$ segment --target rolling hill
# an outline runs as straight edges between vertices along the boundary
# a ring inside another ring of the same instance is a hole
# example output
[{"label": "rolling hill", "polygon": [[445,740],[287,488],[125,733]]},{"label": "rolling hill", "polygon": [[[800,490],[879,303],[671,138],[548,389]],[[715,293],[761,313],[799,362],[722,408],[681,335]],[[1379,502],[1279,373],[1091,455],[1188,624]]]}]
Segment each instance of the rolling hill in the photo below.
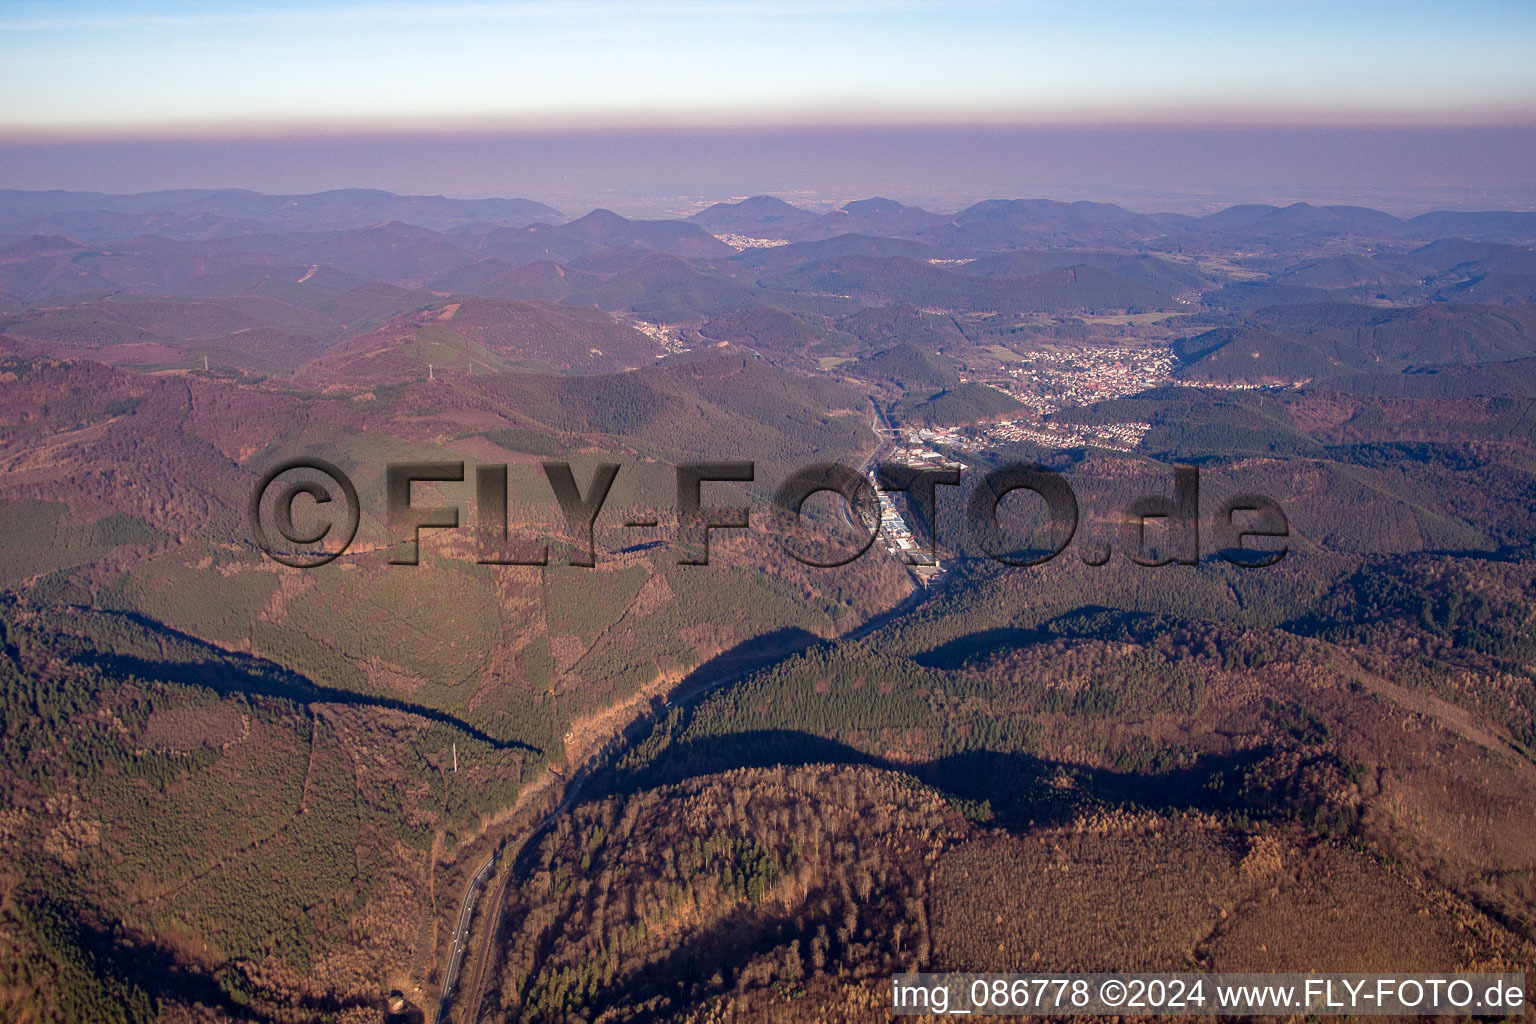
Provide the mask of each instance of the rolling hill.
[{"label": "rolling hill", "polygon": [[514,300],[469,298],[402,317],[376,330],[347,339],[299,369],[294,379],[306,385],[363,389],[427,378],[429,365],[440,375],[492,373],[514,368],[536,368],[551,372],[598,372],[648,364],[660,354],[660,347],[649,337],[619,323],[600,310]]},{"label": "rolling hill", "polygon": [[843,367],[843,372],[862,379],[892,383],[905,390],[919,390],[943,388],[956,382],[956,374],[944,367],[920,347],[910,342],[902,343]]},{"label": "rolling hill", "polygon": [[1145,285],[1084,264],[1022,278],[987,278],[954,273],[929,264],[901,256],[885,259],[851,256],[821,260],[763,279],[763,285],[782,290],[846,296],[876,304],[903,302],[925,307],[967,311],[1091,311],[1165,307],[1173,304],[1170,297]]},{"label": "rolling hill", "polygon": [[635,246],[652,249],[687,258],[729,257],[736,251],[696,225],[681,221],[640,221],[630,220],[608,210],[598,209],[557,228],[559,233],[595,247],[608,246]]},{"label": "rolling hill", "polygon": [[713,234],[733,233],[754,238],[783,238],[816,221],[817,215],[771,196],[754,196],[736,203],[717,203],[692,216],[689,220]]}]

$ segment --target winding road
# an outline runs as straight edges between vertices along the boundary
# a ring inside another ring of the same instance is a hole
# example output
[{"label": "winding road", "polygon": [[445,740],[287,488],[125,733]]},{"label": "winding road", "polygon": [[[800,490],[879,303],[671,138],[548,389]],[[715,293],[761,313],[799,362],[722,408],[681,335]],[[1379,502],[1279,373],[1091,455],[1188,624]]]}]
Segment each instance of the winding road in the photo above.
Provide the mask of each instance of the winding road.
[{"label": "winding road", "polygon": [[[521,849],[534,841],[575,804],[582,790],[606,755],[615,753],[639,728],[656,720],[675,705],[694,702],[716,689],[741,679],[816,642],[808,641],[723,675],[682,682],[659,707],[653,700],[572,774],[561,800],[525,834],[515,847],[504,841],[475,875],[467,889],[461,907],[434,1024],[447,1024],[469,939],[468,933],[476,904],[500,856],[515,858]],[[460,1024],[473,1024],[482,1003],[507,883],[513,873],[509,871],[488,902],[487,924],[474,958],[475,969],[463,1003],[469,1010]],[[858,639],[912,609],[930,594],[919,587],[896,606],[872,617],[841,639]],[[874,416],[871,426],[880,442],[858,470],[866,477],[875,461],[893,446],[894,431],[873,402]]]},{"label": "winding road", "polygon": [[454,933],[450,955],[445,974],[441,996],[433,1024],[442,1024],[447,1015],[467,944],[469,926],[473,916],[474,904],[486,881],[495,867],[501,852],[499,847],[477,871],[466,891]]}]

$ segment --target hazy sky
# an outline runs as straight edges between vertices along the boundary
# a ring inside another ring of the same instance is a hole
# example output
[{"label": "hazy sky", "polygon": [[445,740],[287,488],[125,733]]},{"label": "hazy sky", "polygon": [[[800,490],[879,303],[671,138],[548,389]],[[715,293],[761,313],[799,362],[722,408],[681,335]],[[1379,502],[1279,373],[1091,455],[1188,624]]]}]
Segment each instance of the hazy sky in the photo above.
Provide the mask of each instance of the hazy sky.
[{"label": "hazy sky", "polygon": [[951,209],[987,195],[1114,199],[1144,209],[1206,209],[1232,201],[1358,202],[1410,213],[1433,207],[1536,207],[1536,0],[1085,0],[871,3],[854,0],[693,0],[624,4],[604,0],[453,2],[151,2],[3,0],[0,4],[0,187],[139,191],[171,187],[243,187],[278,193],[356,186],[456,195],[527,195],[576,212],[600,203],[631,212],[665,212],[730,197],[771,191],[813,202],[880,194]]},{"label": "hazy sky", "polygon": [[1528,0],[1435,3],[1364,0],[1051,0],[1047,2],[872,3],[807,0],[622,3],[531,0],[480,3],[152,2],[6,0],[0,14],[0,134],[207,131],[236,134],[294,129],[526,127],[579,120],[604,123],[1011,122],[1264,121],[1532,122],[1536,116],[1536,5]]}]

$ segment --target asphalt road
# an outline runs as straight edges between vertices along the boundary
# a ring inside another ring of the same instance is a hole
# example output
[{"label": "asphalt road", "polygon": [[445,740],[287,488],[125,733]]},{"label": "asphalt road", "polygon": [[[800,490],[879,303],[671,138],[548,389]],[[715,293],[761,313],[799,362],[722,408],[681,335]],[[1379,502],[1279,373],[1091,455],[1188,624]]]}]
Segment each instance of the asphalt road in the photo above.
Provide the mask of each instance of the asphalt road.
[{"label": "asphalt road", "polygon": [[[501,851],[497,851],[479,871],[467,889],[455,933],[454,943],[434,1024],[445,1024],[465,953],[468,937],[467,933],[475,902]],[[649,709],[636,717],[611,740],[611,744],[622,745],[630,730],[668,710],[674,705],[694,701],[717,688],[738,680],[764,666],[755,665],[701,684],[687,693],[675,693],[659,710]],[[559,804],[533,827],[519,846],[534,840],[559,817],[568,812],[578,799],[581,790],[602,756],[612,752],[606,744],[604,750],[588,759],[571,779]],[[479,991],[471,991],[469,995],[472,1008],[466,1022],[472,1021],[482,995]],[[483,960],[488,958],[492,934],[488,931],[481,953]],[[488,913],[489,920],[494,921],[500,916],[500,906],[491,906]],[[482,987],[477,979],[474,989]]]},{"label": "asphalt road", "polygon": [[[875,400],[870,400],[872,412],[870,426],[877,438],[877,446],[856,470],[860,477],[868,478],[878,460],[894,448],[897,432],[880,410]],[[854,529],[860,529],[862,524],[855,524],[849,504],[845,502],[839,504],[839,512],[845,524]]]},{"label": "asphalt road", "polygon": [[[469,926],[475,904],[502,850],[498,850],[480,869],[467,889],[461,909],[439,1004],[433,1024],[442,1024],[446,1021],[466,951]],[[691,703],[720,687],[736,681],[762,668],[764,664],[756,664],[716,679],[702,682],[687,692],[675,691],[660,709],[649,707],[618,732],[610,743],[621,747],[631,731],[648,720],[657,718],[676,704]],[[533,841],[559,817],[569,811],[603,755],[614,752],[606,744],[601,752],[591,757],[573,774],[559,803],[527,833],[524,843]],[[859,468],[860,475],[867,475],[874,462],[893,446],[894,431],[875,405],[872,426],[881,442]],[[895,616],[904,614],[927,596],[919,588],[898,606],[873,618],[851,634],[849,639],[866,635]],[[484,962],[482,962],[469,992],[471,1011],[465,1022],[471,1024],[482,996]],[[481,961],[489,959],[494,927],[487,932],[481,953]],[[489,919],[494,922],[500,915],[500,905],[489,907]]]},{"label": "asphalt road", "polygon": [[500,850],[493,853],[477,872],[467,889],[455,929],[452,947],[444,978],[441,998],[434,1020],[435,1024],[442,1024],[447,1015],[456,982],[461,969],[468,939],[468,930],[473,915],[474,905],[498,859]]}]

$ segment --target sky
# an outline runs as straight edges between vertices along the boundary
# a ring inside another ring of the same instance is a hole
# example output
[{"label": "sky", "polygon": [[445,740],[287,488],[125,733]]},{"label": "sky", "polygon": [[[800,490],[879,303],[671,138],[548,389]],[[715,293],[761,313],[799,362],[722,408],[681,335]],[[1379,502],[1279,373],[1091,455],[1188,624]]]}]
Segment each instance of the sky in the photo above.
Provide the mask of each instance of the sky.
[{"label": "sky", "polygon": [[0,8],[0,187],[124,190],[203,186],[289,191],[356,185],[449,194],[522,194],[580,202],[607,189],[624,202],[788,188],[959,198],[1011,188],[1135,195],[1174,209],[1230,197],[1367,198],[1378,192],[1402,205],[1528,204],[1536,113],[1536,4],[1526,0],[1086,0],[870,3],[859,0],[686,0],[625,4],[603,0],[475,2],[148,2],[7,0]]},{"label": "sky", "polygon": [[1531,121],[1536,114],[1536,4],[1521,0],[1425,3],[1408,0],[1086,0],[871,3],[854,0],[682,0],[625,4],[604,0],[410,3],[264,2],[7,1],[0,16],[0,132],[272,131],[348,127],[471,127],[561,124],[985,121]]}]

